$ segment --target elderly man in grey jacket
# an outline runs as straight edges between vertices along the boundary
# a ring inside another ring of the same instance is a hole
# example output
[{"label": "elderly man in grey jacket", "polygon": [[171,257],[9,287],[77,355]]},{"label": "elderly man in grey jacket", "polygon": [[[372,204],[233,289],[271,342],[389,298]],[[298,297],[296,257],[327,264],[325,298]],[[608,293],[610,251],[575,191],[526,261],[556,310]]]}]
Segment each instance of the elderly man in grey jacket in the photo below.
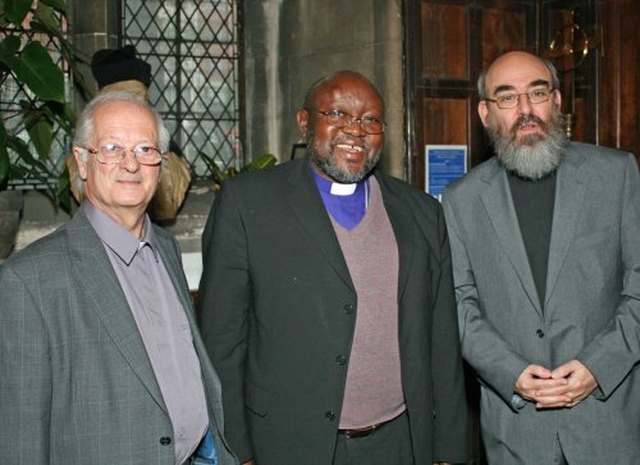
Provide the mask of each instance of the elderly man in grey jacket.
[{"label": "elderly man in grey jacket", "polygon": [[187,463],[230,465],[238,463],[224,440],[220,385],[195,326],[193,308],[175,240],[151,223],[145,211],[155,191],[160,173],[163,152],[167,150],[170,135],[157,114],[145,103],[127,92],[103,93],[89,104],[79,119],[73,148],[87,199],[68,224],[10,257],[0,268],[0,414],[0,456],[5,464],[152,464],[179,465]]}]

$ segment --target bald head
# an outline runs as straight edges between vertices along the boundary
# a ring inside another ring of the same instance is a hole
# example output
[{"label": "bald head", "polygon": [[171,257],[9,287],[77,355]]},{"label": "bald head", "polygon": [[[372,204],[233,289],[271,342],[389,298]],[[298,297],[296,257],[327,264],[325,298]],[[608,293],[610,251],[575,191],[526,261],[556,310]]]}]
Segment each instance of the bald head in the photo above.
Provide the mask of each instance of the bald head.
[{"label": "bald head", "polygon": [[499,57],[491,64],[489,68],[480,75],[478,81],[478,93],[481,100],[494,95],[496,91],[500,90],[502,85],[502,81],[508,81],[515,80],[525,75],[533,75],[544,76],[547,81],[550,88],[557,89],[560,87],[559,79],[555,68],[552,63],[547,60],[526,52],[520,51],[512,51],[504,54]]},{"label": "bald head", "polygon": [[320,79],[311,86],[306,95],[304,103],[304,108],[315,108],[320,94],[332,93],[336,90],[344,86],[356,86],[361,88],[365,88],[372,92],[376,97],[381,105],[384,107],[384,102],[382,97],[377,89],[371,82],[371,81],[361,74],[350,70],[341,70]]}]

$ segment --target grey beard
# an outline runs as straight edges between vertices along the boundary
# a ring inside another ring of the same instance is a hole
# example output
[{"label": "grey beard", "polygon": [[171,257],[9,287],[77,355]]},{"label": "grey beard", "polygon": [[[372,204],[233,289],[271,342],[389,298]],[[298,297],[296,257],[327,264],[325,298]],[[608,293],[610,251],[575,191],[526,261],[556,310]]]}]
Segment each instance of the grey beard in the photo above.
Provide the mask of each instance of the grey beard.
[{"label": "grey beard", "polygon": [[[362,169],[354,173],[350,173],[342,169],[336,164],[333,152],[330,152],[326,157],[322,157],[317,154],[313,145],[314,144],[313,137],[310,137],[307,142],[309,148],[310,160],[321,172],[325,174],[331,179],[336,182],[346,184],[357,183],[366,178],[375,167],[379,160],[380,154],[377,155],[370,159],[367,159]],[[370,149],[366,147],[367,152]]]},{"label": "grey beard", "polygon": [[508,170],[523,178],[537,181],[557,171],[562,159],[562,154],[567,141],[563,127],[563,121],[561,115],[553,116],[548,125],[533,117],[544,129],[546,125],[547,132],[546,136],[534,135],[526,137],[523,143],[518,142],[509,135],[506,136],[488,128],[488,133],[493,143],[498,160]]}]

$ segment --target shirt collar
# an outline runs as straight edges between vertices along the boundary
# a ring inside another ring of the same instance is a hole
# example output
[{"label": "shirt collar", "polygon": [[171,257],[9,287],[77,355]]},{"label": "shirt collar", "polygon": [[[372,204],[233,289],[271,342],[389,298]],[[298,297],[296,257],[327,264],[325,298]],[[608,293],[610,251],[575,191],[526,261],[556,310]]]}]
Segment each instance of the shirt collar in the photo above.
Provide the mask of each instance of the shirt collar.
[{"label": "shirt collar", "polygon": [[323,177],[314,169],[310,167],[312,173],[318,189],[323,193],[329,194],[340,197],[344,197],[352,195],[361,190],[365,180],[358,183],[346,184],[334,182]]},{"label": "shirt collar", "polygon": [[144,236],[142,241],[138,240],[121,225],[108,215],[95,207],[88,199],[85,199],[80,209],[86,216],[92,226],[103,243],[108,247],[125,263],[129,266],[139,249],[147,245],[150,247],[157,261],[157,249],[155,243],[155,238],[149,217],[145,215],[143,226]]}]

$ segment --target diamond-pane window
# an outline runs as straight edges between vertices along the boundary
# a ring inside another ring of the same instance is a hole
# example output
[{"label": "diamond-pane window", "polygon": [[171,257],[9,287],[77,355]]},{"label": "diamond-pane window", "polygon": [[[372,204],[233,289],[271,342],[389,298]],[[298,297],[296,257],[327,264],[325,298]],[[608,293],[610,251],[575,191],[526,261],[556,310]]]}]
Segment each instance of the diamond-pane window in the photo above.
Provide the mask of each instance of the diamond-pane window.
[{"label": "diamond-pane window", "polygon": [[123,19],[123,44],[134,45],[139,56],[152,66],[152,81],[150,91],[151,102],[165,120],[172,135],[172,141],[191,166],[197,178],[212,177],[209,165],[205,159],[215,163],[222,169],[240,165],[242,156],[239,132],[238,70],[237,15],[235,0],[219,1],[158,1],[129,0],[122,1]]}]

